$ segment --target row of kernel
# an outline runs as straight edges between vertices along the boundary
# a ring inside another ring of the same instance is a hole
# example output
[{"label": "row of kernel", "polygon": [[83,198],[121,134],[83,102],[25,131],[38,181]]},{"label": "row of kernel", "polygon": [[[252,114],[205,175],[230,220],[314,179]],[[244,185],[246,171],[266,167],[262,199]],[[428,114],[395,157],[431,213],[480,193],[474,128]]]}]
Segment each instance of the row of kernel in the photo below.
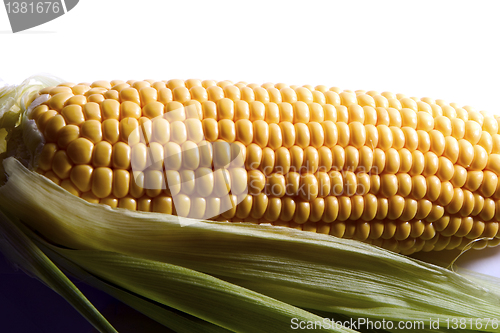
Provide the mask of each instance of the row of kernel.
[{"label": "row of kernel", "polygon": [[[433,230],[432,224],[425,224],[424,235],[417,238],[411,236],[405,239],[387,238],[366,238],[367,232],[374,235],[384,231],[381,221],[376,221],[368,227],[366,223],[347,222],[321,223],[308,222],[304,224],[298,224],[291,222],[276,221],[273,225],[291,227],[306,231],[310,231],[334,235],[338,237],[351,238],[361,240],[367,243],[379,246],[395,252],[400,252],[407,255],[420,251],[425,251],[449,249],[457,248],[462,249],[471,242],[472,237],[447,236],[437,233]],[[500,243],[499,237],[492,240],[473,243],[474,248],[482,248],[489,244],[494,245]],[[404,221],[397,226],[392,225],[388,227],[396,234],[396,230],[401,231],[407,230],[407,225]],[[417,230],[422,228],[420,221],[412,221],[417,228]],[[433,234],[434,236],[429,239]]]},{"label": "row of kernel", "polygon": [[406,173],[390,174],[369,174],[364,172],[340,171],[333,170],[328,172],[318,171],[314,173],[308,172],[302,172],[298,169],[290,168],[287,173],[275,172],[266,174],[260,170],[248,170],[249,186],[249,192],[256,194],[263,190],[267,191],[278,197],[285,195],[299,195],[302,191],[309,197],[332,195],[345,195],[350,196],[370,193],[383,197],[391,197],[397,194],[406,197],[410,197],[417,200],[425,198],[445,206],[451,203],[450,210],[459,210],[472,194],[480,195],[484,198],[490,198],[499,199],[500,189],[497,176],[491,172],[471,172],[467,173],[463,186],[455,187],[453,181],[441,181],[438,177],[418,175],[412,176]]},{"label": "row of kernel", "polygon": [[171,214],[179,216],[201,219],[206,219],[211,218],[220,214],[221,206],[221,198],[190,197],[180,194],[174,197],[165,195],[160,195],[152,198],[148,197],[135,198],[128,196],[121,199],[111,197],[100,199],[100,203],[114,208],[118,207],[133,210]]},{"label": "row of kernel", "polygon": [[[423,220],[427,222],[435,222],[446,226],[439,230],[446,228],[449,217],[442,206],[434,205],[428,200],[415,200],[396,196],[392,198],[378,198],[373,195],[346,197],[329,196],[324,198],[317,198],[307,201],[297,197],[281,197],[267,196],[264,192],[256,195],[247,195],[233,214],[240,210],[236,217],[242,219],[250,217],[240,212],[247,212],[253,218],[263,218],[269,221],[274,221],[278,220],[287,221],[293,220],[297,223],[313,222],[320,221],[326,222],[354,220],[370,221],[376,219],[398,220],[409,221],[413,219]],[[223,216],[228,219],[233,218],[229,212]],[[483,220],[481,214],[478,217]]]},{"label": "row of kernel", "polygon": [[[390,240],[400,242],[406,239],[429,242],[432,244],[440,237],[457,237],[464,240],[467,243],[479,237],[492,238],[499,236],[498,229],[498,222],[492,222],[486,223],[475,221],[474,222],[469,218],[454,218],[452,224],[455,228],[457,234],[452,234],[447,230],[437,231],[434,224],[425,222],[420,220],[404,221],[383,221],[379,220],[367,221],[339,221],[331,223],[316,223],[308,222],[302,225],[302,230],[306,230],[319,232],[328,233],[337,237],[352,238],[363,241],[374,242],[380,242],[386,240]],[[459,247],[460,242],[455,242],[455,246],[451,245],[449,249]],[[275,221],[273,225],[283,225],[282,221]],[[310,230],[314,228],[317,230]]]},{"label": "row of kernel", "polygon": [[[450,236],[444,236],[439,234],[435,234],[437,235],[431,240],[425,242],[424,246],[413,252],[422,251],[427,252],[432,251],[436,251],[456,249],[462,250],[466,247],[468,248],[481,249],[487,246],[493,246],[498,245],[500,239],[496,238],[492,240],[482,240],[473,242],[469,239],[464,237]],[[405,251],[401,253],[406,254]]]},{"label": "row of kernel", "polygon": [[74,165],[91,165],[95,167],[111,167],[121,169],[129,169],[131,165],[131,147],[121,141],[113,145],[103,141],[94,145],[90,140],[83,138],[77,138],[69,144],[67,150],[58,150],[57,144],[49,143],[45,144],[40,154],[38,161],[38,167],[45,171],[52,169],[61,179],[68,178],[69,172]]},{"label": "row of kernel", "polygon": [[[128,101],[132,101],[139,105],[143,106],[149,102],[164,97],[161,91],[159,91],[162,87],[165,88],[165,84],[161,82],[150,84],[152,83],[146,81],[136,82],[131,85],[122,81],[109,82],[97,81],[90,85],[84,83],[76,85],[69,86],[59,86],[41,90],[40,94],[48,93],[52,96],[55,96],[59,94],[72,94],[76,97],[86,97],[89,102],[95,102],[100,103],[105,99],[119,101],[117,102]],[[172,101],[170,88],[168,89],[170,97],[166,101]],[[153,87],[151,86],[159,88],[157,89],[151,88]],[[112,90],[112,84],[114,85]]]},{"label": "row of kernel", "polygon": [[[127,117],[139,119],[142,115],[149,118],[154,118],[173,111],[188,117],[201,118],[201,105],[198,101],[193,101],[182,104],[176,101],[163,101],[164,103],[157,102],[156,100],[152,99],[145,105],[141,107],[141,105],[129,100],[120,101],[113,99],[108,99],[103,97],[97,101],[93,101],[80,95],[71,96],[70,94],[62,93],[53,96],[43,104],[36,108],[32,112],[32,119],[45,111],[49,109],[62,114],[67,122],[78,125],[85,120],[93,119],[98,120],[115,119],[120,120]],[[192,115],[187,113],[194,113]]]},{"label": "row of kernel", "polygon": [[[130,155],[130,148],[124,144],[115,146],[112,153],[107,154],[109,160],[105,161],[102,153],[94,153],[93,158],[90,148],[88,154],[72,154],[76,150],[72,150],[68,155],[65,151],[56,149],[53,144],[49,144],[44,147],[38,168],[43,172],[50,172],[50,177],[54,182],[59,183],[63,180],[70,179],[75,185],[76,189],[79,193],[91,190],[99,198],[106,197],[112,193],[118,198],[124,197],[130,192],[133,197],[140,197],[145,193],[151,197],[159,196],[163,189],[174,195],[180,192],[187,194],[198,193],[203,196],[223,196],[227,194],[229,189],[234,193],[241,193],[247,189],[247,171],[242,168],[233,168],[229,170],[219,169],[213,172],[211,167],[199,167],[195,171],[186,169],[181,171],[156,169],[140,172],[136,170],[129,171],[131,163],[130,159],[126,159],[126,154]],[[94,167],[89,165],[91,157]],[[115,170],[110,169],[111,165]],[[96,144],[96,149],[100,148]],[[107,147],[110,152],[111,147]],[[85,156],[86,160],[82,160]]]},{"label": "row of kernel", "polygon": [[124,169],[131,169],[135,171],[154,170],[194,170],[202,168],[244,167],[245,147],[240,144],[234,143],[230,145],[225,142],[210,143],[203,140],[197,144],[191,141],[187,141],[181,145],[171,142],[164,145],[151,143],[148,148],[145,144],[139,143],[132,147],[123,142],[118,142],[113,145],[106,141],[101,141],[96,144],[85,138],[80,137],[75,139],[68,145],[67,150],[61,149],[54,143],[45,144],[40,154],[37,162],[40,169],[46,171],[52,169],[59,174],[62,179],[67,178],[68,171],[74,165],[88,164],[94,167],[110,167]]},{"label": "row of kernel", "polygon": [[265,120],[269,123],[277,123],[283,121],[287,121],[295,123],[313,121],[320,122],[327,120],[346,123],[359,122],[365,125],[382,125],[400,127],[409,127],[413,129],[429,132],[434,129],[441,131],[445,135],[452,135],[458,138],[467,137],[473,137],[483,130],[491,135],[498,134],[498,123],[493,117],[486,117],[484,122],[472,120],[463,120],[459,118],[450,118],[446,116],[433,116],[427,112],[423,111],[416,112],[410,109],[397,110],[393,108],[389,108],[353,105],[346,107],[342,105],[335,106],[328,104],[321,105],[317,103],[296,102],[292,104],[284,102],[278,104],[271,102],[265,104],[257,101],[249,103],[242,101],[235,102],[227,98],[222,98],[216,104],[212,101],[203,102],[203,118],[240,120],[241,119],[260,120]]},{"label": "row of kernel", "polygon": [[[417,238],[424,240],[432,239],[437,234],[432,223],[427,223],[421,220],[403,221],[385,221],[381,220],[363,221],[350,221],[336,221],[331,223],[319,222],[307,222],[302,225],[302,230],[307,231],[313,231],[321,233],[327,233],[337,237],[352,238],[363,241],[381,239],[392,239],[400,241],[410,238],[414,239]],[[271,222],[275,226],[287,226],[296,227],[290,224],[294,222],[280,221]],[[259,221],[264,224],[267,221]]]},{"label": "row of kernel", "polygon": [[[483,111],[479,112],[475,112],[473,108],[466,106],[462,108],[458,107],[455,103],[448,104],[440,100],[435,101],[429,98],[407,98],[401,94],[395,95],[387,92],[380,94],[372,91],[365,94],[357,94],[359,105],[372,105],[371,103],[365,104],[361,100],[365,99],[370,100],[370,96],[374,98],[379,98],[383,96],[389,99],[393,99],[397,98],[401,103],[401,107],[393,107],[401,111],[405,108],[410,109],[418,113],[423,112],[427,113],[437,120],[442,124],[437,124],[436,127],[449,128],[450,122],[452,123],[452,127],[463,127],[465,122],[470,120],[478,123],[483,130],[488,132],[493,135],[498,133],[498,119],[493,118],[491,115]],[[448,117],[448,120],[443,119]]]},{"label": "row of kernel", "polygon": [[500,135],[492,136],[488,133],[483,131],[481,135],[475,138],[456,138],[452,136],[444,136],[439,130],[432,130],[428,133],[421,130],[416,131],[409,127],[398,128],[393,126],[389,127],[385,125],[363,125],[359,122],[353,122],[348,125],[340,122],[335,123],[330,121],[301,123],[282,122],[278,124],[257,120],[253,122],[247,119],[241,119],[235,122],[226,118],[219,121],[209,118],[203,120],[203,130],[208,141],[223,140],[230,142],[239,141],[247,145],[253,142],[262,147],[268,146],[274,150],[282,146],[289,148],[294,145],[304,148],[310,145],[319,148],[324,145],[330,148],[336,145],[343,147],[352,146],[359,149],[363,146],[367,146],[372,149],[378,148],[385,151],[391,148],[398,150],[405,148],[411,151],[419,150],[423,153],[430,151],[438,156],[442,155],[467,166],[476,155],[484,160],[486,154],[500,152]]},{"label": "row of kernel", "polygon": [[[163,117],[174,120],[184,120],[187,118],[193,118],[200,119],[201,115],[201,105],[196,102],[182,104],[178,102],[170,102],[165,105],[158,102],[151,102],[142,108],[133,102],[126,101],[121,103],[115,100],[106,99],[99,103],[93,102],[89,102],[82,105],[76,104],[70,104],[66,105],[61,109],[56,111],[60,112],[68,124],[80,125],[86,120],[93,120],[104,121],[108,119],[112,119],[121,120],[128,117],[137,119],[144,117],[151,119],[158,117]],[[42,105],[33,110],[33,114],[37,114],[44,111],[37,109],[46,108],[50,106]]]},{"label": "row of kernel", "polygon": [[375,99],[382,97],[384,97],[388,100],[395,99],[399,101],[401,105],[401,107],[397,109],[406,108],[411,109],[416,112],[423,111],[433,115],[433,117],[441,116],[445,116],[449,118],[459,118],[465,121],[470,120],[474,120],[483,125],[486,117],[490,117],[491,115],[485,111],[477,112],[470,106],[459,107],[456,103],[447,103],[441,100],[436,100],[426,97],[420,99],[415,97],[408,98],[403,94],[395,94],[387,92],[380,94],[374,91],[367,92],[356,92],[356,96],[358,97],[358,104],[363,105],[362,99],[371,100],[365,95],[368,95]]},{"label": "row of kernel", "polygon": [[[477,225],[470,221],[466,220],[460,224],[456,235],[452,235],[436,232],[432,223],[426,223],[420,220],[404,221],[389,221],[387,224],[385,221],[375,220],[370,222],[358,221],[339,221],[331,223],[313,222],[307,222],[303,224],[297,224],[293,222],[277,221],[273,222],[273,225],[297,228],[301,230],[330,234],[338,237],[351,238],[359,240],[405,254],[410,254],[424,249],[425,251],[460,248],[461,249],[470,243],[472,238],[485,237],[489,238],[498,237],[498,222],[488,223],[479,222]],[[500,238],[495,238],[491,241],[496,244],[500,242]],[[480,248],[487,246],[484,242],[477,247]]]},{"label": "row of kernel", "polygon": [[[443,181],[451,180],[458,183],[467,176],[467,172],[479,171],[475,168],[466,169],[459,165],[454,165],[447,157],[439,157],[430,151],[424,154],[419,151],[411,152],[404,148],[398,151],[392,148],[385,151],[377,148],[373,151],[367,147],[363,147],[359,150],[352,146],[343,147],[337,146],[330,148],[323,146],[317,149],[311,145],[303,149],[299,146],[293,146],[289,149],[282,147],[275,150],[268,147],[263,148],[253,143],[241,150],[247,169],[259,169],[267,175],[273,172],[285,174],[290,171],[315,173],[317,171],[327,172],[331,170],[340,171],[344,170],[356,172],[363,172],[373,174],[388,174],[407,173],[411,176],[420,175],[429,176],[436,175]],[[479,161],[475,161],[473,165],[479,165]]]},{"label": "row of kernel", "polygon": [[135,199],[143,196],[146,191],[137,185],[134,174],[126,170],[121,169],[113,170],[109,168],[93,168],[87,165],[77,165],[68,170],[67,174],[64,178],[60,176],[56,169],[52,171],[48,171],[44,173],[45,176],[71,193],[82,198],[84,193],[91,193],[97,198],[105,198],[111,195],[119,199],[132,195]]},{"label": "row of kernel", "polygon": [[[417,200],[396,195],[389,198],[382,198],[378,197],[373,194],[359,195],[355,195],[351,197],[330,195],[325,197],[318,197],[310,198],[310,193],[303,196],[299,194],[298,199],[310,202],[318,219],[327,222],[331,222],[336,220],[359,219],[365,221],[369,221],[373,219],[387,219],[391,220],[400,219],[408,221],[415,218],[424,220],[428,222],[442,221],[439,223],[446,223],[449,219],[450,214],[457,214],[462,217],[472,217],[476,220],[485,221],[496,221],[500,220],[498,214],[500,206],[498,202],[490,199],[485,199],[478,195],[471,196],[471,202],[464,202],[464,206],[453,209],[450,208],[456,205],[456,197],[449,203],[443,206],[435,203],[427,199],[421,199]],[[283,200],[287,200],[294,199],[294,197],[282,197]],[[272,197],[277,199],[281,197],[273,197],[274,193],[270,193],[269,199]],[[267,194],[265,192],[253,195]]]},{"label": "row of kernel", "polygon": [[165,119],[161,118],[151,122],[148,118],[142,117],[138,120],[130,117],[125,118],[120,121],[116,119],[106,119],[102,123],[97,119],[86,120],[78,124],[67,124],[62,115],[56,114],[48,110],[36,118],[37,125],[39,129],[45,136],[47,142],[57,142],[59,146],[65,148],[73,140],[79,137],[87,138],[95,144],[103,140],[113,144],[120,140],[131,145],[141,141],[144,142],[152,141],[164,143],[171,141],[178,143],[182,143],[189,139],[198,142],[203,139],[202,124],[199,120],[191,118],[183,120],[175,120],[171,122]]},{"label": "row of kernel", "polygon": [[[400,252],[408,255],[420,251],[426,251],[461,248],[472,244],[474,248],[483,248],[488,245],[493,246],[500,244],[500,239],[497,222],[472,222],[466,219],[461,223],[456,235],[448,235],[436,231],[433,224],[418,220],[406,221],[391,221],[387,222],[378,220],[368,221],[337,221],[332,223],[318,222],[308,222],[301,224],[290,221],[276,221],[270,222],[276,226],[284,226],[306,231],[329,234],[339,237],[352,238],[396,252]],[[484,236],[487,240],[473,243],[471,240]],[[258,223],[270,223],[264,219],[249,219]],[[232,219],[237,222],[237,219]]]}]

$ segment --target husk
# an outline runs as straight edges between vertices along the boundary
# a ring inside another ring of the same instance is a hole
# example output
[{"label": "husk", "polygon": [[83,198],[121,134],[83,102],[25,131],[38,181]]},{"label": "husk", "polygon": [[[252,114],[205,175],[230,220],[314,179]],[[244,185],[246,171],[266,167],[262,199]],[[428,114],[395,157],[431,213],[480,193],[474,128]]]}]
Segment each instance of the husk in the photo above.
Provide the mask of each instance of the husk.
[{"label": "husk", "polygon": [[[442,325],[447,318],[495,318],[500,312],[500,296],[497,292],[445,269],[359,242],[285,228],[250,224],[240,224],[184,219],[165,214],[135,212],[91,204],[68,193],[43,177],[28,170],[12,157],[3,162],[10,179],[0,190],[0,208],[14,215],[56,244],[79,250],[66,255],[88,270],[96,269],[96,274],[113,274],[112,264],[123,266],[120,276],[128,269],[137,272],[147,268],[147,260],[158,261],[210,275],[300,308],[329,313],[337,313],[352,317],[392,320],[421,320],[428,324],[430,319],[440,319]],[[138,277],[122,282],[118,276],[102,275],[127,288],[131,288]],[[120,261],[115,253],[141,259],[135,263]],[[135,290],[142,294],[143,290]]]},{"label": "husk", "polygon": [[2,128],[0,130],[0,154],[6,152],[7,144],[6,138],[8,133],[6,129]]},{"label": "husk", "polygon": [[119,288],[91,274],[79,266],[58,253],[59,248],[52,246],[21,224],[15,222],[0,212],[0,248],[10,261],[15,264],[29,275],[37,279],[61,295],[97,329],[101,332],[117,332],[73,284],[58,267],[62,267],[74,277],[86,283],[111,295],[160,323],[180,333],[209,333],[228,332],[227,330],[194,317],[170,309],[150,300]]},{"label": "husk", "polygon": [[8,85],[0,86],[0,128],[11,129],[20,124],[22,114],[34,98],[34,95],[41,89],[50,86],[54,86],[62,82],[62,80],[53,76],[45,74],[41,74],[39,75],[35,75],[25,80],[19,85]]},{"label": "husk", "polygon": [[[8,156],[15,156],[31,167],[34,167],[35,156],[41,148],[43,143],[43,137],[36,127],[34,120],[28,120],[26,116],[30,106],[34,108],[34,101],[39,91],[45,87],[54,86],[64,81],[62,79],[46,74],[39,74],[31,77],[25,80],[19,85],[8,85],[0,80],[0,162],[5,158]],[[2,164],[0,164],[0,184],[4,184],[4,172]]]},{"label": "husk", "polygon": [[147,316],[175,332],[182,333],[208,333],[231,332],[219,326],[218,326],[168,307],[139,295],[133,293],[125,289],[120,288],[88,272],[78,265],[58,253],[58,248],[54,248],[49,244],[40,239],[35,237],[35,241],[56,264],[64,268],[65,271],[89,285],[103,291]]},{"label": "husk", "polygon": [[[322,318],[303,310],[204,274],[181,267],[148,260],[139,259],[115,253],[98,251],[78,251],[65,249],[51,245],[29,230],[21,226],[25,234],[61,265],[75,276],[113,295],[177,332],[224,332],[228,329],[240,332],[273,331],[286,331],[292,318],[308,321],[320,321]],[[171,306],[189,314],[176,313],[168,309],[157,305],[159,303]],[[353,332],[355,331],[340,328],[339,332]],[[319,330],[327,332],[332,330]],[[254,318],[259,318],[257,323]]]},{"label": "husk", "polygon": [[93,325],[97,329],[101,332],[111,333],[117,332],[98,311],[85,297],[71,281],[50,260],[29,238],[26,234],[22,232],[13,224],[9,218],[0,211],[0,248],[5,255],[20,266],[24,270],[31,275],[36,277],[45,284],[63,297]]},{"label": "husk", "polygon": [[[81,251],[59,250],[59,252],[83,268],[107,281],[111,281],[120,287],[192,315],[230,330],[238,332],[252,332],[265,331],[278,332],[287,330],[293,317],[303,321],[322,321],[321,317],[258,293],[224,281],[211,276],[178,266],[142,259],[135,258],[110,252],[94,251]],[[352,332],[351,330],[341,329],[342,332]]]}]

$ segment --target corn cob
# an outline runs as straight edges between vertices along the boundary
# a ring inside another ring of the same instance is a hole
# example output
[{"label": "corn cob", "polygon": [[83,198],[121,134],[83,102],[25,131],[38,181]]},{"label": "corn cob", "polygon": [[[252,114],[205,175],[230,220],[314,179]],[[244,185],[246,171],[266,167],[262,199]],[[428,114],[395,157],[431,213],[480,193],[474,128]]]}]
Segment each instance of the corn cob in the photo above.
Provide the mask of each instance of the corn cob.
[{"label": "corn cob", "polygon": [[173,214],[185,217],[273,224],[360,240],[402,253],[461,248],[474,239],[486,238],[473,244],[477,248],[499,244],[500,198],[500,139],[498,119],[486,113],[428,98],[409,98],[401,94],[343,90],[321,86],[288,86],[284,84],[254,84],[192,80],[146,81],[98,81],[91,84],[65,83],[41,90],[28,116],[43,136],[43,145],[35,160],[36,170],[71,193],[91,202],[135,210]]}]

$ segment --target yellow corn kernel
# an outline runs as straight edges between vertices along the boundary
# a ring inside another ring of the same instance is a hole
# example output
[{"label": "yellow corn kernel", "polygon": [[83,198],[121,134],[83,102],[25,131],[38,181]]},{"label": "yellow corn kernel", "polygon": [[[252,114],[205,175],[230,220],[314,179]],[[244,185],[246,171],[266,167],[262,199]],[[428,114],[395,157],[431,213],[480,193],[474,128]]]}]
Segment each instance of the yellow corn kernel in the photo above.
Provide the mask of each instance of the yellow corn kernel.
[{"label": "yellow corn kernel", "polygon": [[499,237],[500,207],[500,134],[496,118],[438,100],[409,98],[401,94],[341,90],[337,88],[264,84],[260,86],[253,84],[192,80],[148,81],[98,81],[88,85],[59,86],[41,91],[50,95],[49,100],[29,114],[46,140],[37,160],[38,171],[71,193],[91,202],[129,209],[175,214],[186,217],[269,223],[377,243],[386,248],[404,253],[465,247],[468,239],[482,237]]}]

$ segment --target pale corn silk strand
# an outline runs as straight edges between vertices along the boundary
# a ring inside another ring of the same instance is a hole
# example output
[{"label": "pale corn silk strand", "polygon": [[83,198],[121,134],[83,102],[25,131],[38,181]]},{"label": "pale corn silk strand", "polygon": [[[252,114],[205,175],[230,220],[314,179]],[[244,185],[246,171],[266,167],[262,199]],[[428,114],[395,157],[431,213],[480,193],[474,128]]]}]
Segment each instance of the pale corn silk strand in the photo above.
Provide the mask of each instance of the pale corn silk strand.
[{"label": "pale corn silk strand", "polygon": [[492,240],[494,238],[490,238],[482,237],[484,238],[480,238],[473,240],[466,245],[460,252],[451,262],[446,268],[452,270],[450,271],[455,271],[454,266],[455,262],[466,252],[472,249],[475,242],[486,241]]},{"label": "pale corn silk strand", "polygon": [[341,90],[337,88],[237,83],[193,80],[145,81],[116,81],[75,84],[67,83],[41,90],[39,94],[47,97],[26,116],[34,131],[42,133],[45,144],[36,160],[38,171],[68,191],[89,201],[134,210],[160,212],[194,218],[265,223],[357,239],[405,254],[421,251],[463,248],[473,239],[484,238],[473,245],[478,248],[499,243],[500,189],[498,162],[500,158],[500,137],[497,119],[486,113],[439,100],[408,98],[401,94]]},{"label": "pale corn silk strand", "polygon": [[[156,214],[115,210],[86,203],[75,197],[68,197],[64,190],[9,159],[4,161],[11,181],[0,190],[2,209],[22,219],[54,242],[73,248],[105,250],[177,264],[214,275],[295,305],[330,312],[337,312],[356,317],[368,315],[374,318],[392,318],[396,320],[427,318],[433,315],[443,319],[452,315],[462,317],[499,314],[498,295],[466,280],[455,274],[366,245],[316,234],[262,225],[228,225],[224,223],[197,221]],[[100,272],[119,283],[121,278],[108,271]],[[74,208],[74,216],[67,216],[67,204]],[[75,252],[73,258],[78,260],[79,255]]]}]

